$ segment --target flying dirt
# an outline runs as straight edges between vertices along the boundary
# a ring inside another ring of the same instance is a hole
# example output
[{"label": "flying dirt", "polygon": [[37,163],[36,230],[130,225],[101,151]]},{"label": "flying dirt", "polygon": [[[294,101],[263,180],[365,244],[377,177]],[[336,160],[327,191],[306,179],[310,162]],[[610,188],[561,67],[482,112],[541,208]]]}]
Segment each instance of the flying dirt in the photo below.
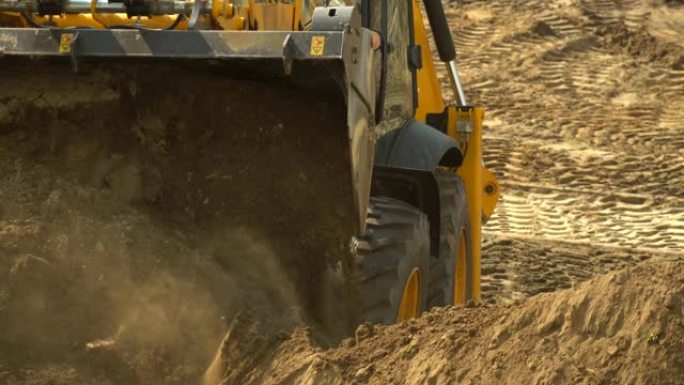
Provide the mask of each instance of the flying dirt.
[{"label": "flying dirt", "polygon": [[[357,218],[350,206],[353,188],[330,175],[349,175],[347,117],[336,93],[303,82],[295,88],[281,87],[279,78],[227,78],[221,66],[163,65],[143,60],[132,66],[121,60],[84,61],[77,79],[72,77],[69,59],[55,67],[50,61],[30,61],[30,74],[12,58],[2,57],[0,92],[0,384],[428,384],[684,384],[684,4],[676,1],[442,1],[458,53],[459,70],[469,104],[485,106],[483,160],[499,181],[501,194],[497,208],[482,229],[482,304],[436,307],[417,318],[386,327],[367,322],[355,329],[342,294],[351,264],[345,257]],[[446,100],[455,100],[449,74],[440,67],[439,77]],[[17,16],[0,13],[0,25],[16,22]],[[445,302],[436,291],[429,291],[435,305]],[[12,45],[0,38],[0,48]]]}]

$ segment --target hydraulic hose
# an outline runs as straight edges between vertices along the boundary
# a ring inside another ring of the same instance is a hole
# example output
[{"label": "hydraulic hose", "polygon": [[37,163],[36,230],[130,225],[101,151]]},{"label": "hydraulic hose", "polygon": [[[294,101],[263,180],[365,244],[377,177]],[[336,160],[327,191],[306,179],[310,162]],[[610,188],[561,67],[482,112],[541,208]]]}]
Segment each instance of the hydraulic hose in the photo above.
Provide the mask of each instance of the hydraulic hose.
[{"label": "hydraulic hose", "polygon": [[106,23],[101,19],[97,13],[97,0],[91,0],[90,10],[91,12],[91,16],[97,23],[101,24],[103,28],[107,29],[108,27]]},{"label": "hydraulic hose", "polygon": [[449,62],[456,59],[456,53],[453,41],[444,10],[441,0],[424,0],[425,9],[427,14],[439,55],[441,61],[445,62]]}]

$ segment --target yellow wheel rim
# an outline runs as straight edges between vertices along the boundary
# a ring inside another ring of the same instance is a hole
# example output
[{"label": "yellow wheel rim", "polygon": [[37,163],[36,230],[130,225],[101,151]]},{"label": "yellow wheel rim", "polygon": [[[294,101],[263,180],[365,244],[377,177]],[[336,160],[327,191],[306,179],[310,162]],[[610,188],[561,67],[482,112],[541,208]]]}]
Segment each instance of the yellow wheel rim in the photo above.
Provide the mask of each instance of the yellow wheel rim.
[{"label": "yellow wheel rim", "polygon": [[454,293],[453,296],[455,305],[466,305],[467,281],[467,250],[466,239],[467,235],[464,229],[459,236],[458,247],[454,269],[454,282],[453,289]]},{"label": "yellow wheel rim", "polygon": [[403,292],[401,301],[397,316],[397,322],[399,322],[417,317],[419,314],[420,293],[421,279],[419,268],[414,268],[408,278]]}]

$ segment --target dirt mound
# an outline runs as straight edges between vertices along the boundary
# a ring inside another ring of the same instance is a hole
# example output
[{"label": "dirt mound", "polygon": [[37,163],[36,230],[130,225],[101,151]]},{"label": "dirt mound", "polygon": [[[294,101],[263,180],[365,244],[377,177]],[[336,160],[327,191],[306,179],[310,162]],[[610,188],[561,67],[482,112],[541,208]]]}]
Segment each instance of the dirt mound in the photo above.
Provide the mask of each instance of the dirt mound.
[{"label": "dirt mound", "polygon": [[638,63],[662,62],[669,66],[674,70],[684,70],[684,47],[675,43],[663,42],[652,35],[644,28],[636,30],[631,30],[626,26],[622,24],[608,24],[599,26],[596,32],[602,45],[613,52],[624,52],[635,58]]},{"label": "dirt mound", "polygon": [[[325,351],[314,347],[306,330],[301,330],[271,351],[255,370],[240,372],[246,375],[223,382],[223,384],[466,384],[556,384],[560,383],[599,384],[684,384],[684,378],[684,272],[684,260],[652,261],[596,278],[566,291],[540,295],[511,306],[437,309],[416,320],[389,327],[360,326],[355,341],[347,340],[343,347]],[[228,361],[227,373],[232,374],[245,357],[233,355]],[[251,339],[241,334],[230,342],[239,344]]]}]

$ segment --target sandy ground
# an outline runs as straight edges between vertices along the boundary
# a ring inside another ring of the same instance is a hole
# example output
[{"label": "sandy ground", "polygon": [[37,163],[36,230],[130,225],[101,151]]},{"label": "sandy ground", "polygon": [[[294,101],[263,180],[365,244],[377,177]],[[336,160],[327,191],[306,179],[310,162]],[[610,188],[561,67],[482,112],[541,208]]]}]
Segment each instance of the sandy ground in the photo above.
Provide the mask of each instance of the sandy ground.
[{"label": "sandy ground", "polygon": [[461,70],[471,101],[486,106],[485,161],[502,183],[502,196],[495,214],[485,228],[484,287],[488,303],[505,303],[537,293],[566,287],[595,275],[657,255],[684,253],[684,96],[684,42],[684,7],[655,1],[463,1],[451,3],[449,14],[460,55]]},{"label": "sandy ground", "polygon": [[[212,217],[224,215],[218,181],[244,177],[245,173],[196,175],[207,165],[221,168],[232,161],[182,147],[195,168],[163,173],[157,166],[181,163],[168,158],[121,157],[132,152],[124,146],[108,148],[86,176],[63,171],[103,151],[97,135],[85,142],[55,133],[42,119],[68,117],[57,109],[42,115],[18,107],[0,91],[0,331],[0,338],[0,384],[193,384],[208,364],[226,328],[232,330],[223,343],[216,377],[226,384],[410,384],[483,383],[539,384],[684,383],[682,304],[684,240],[684,5],[675,1],[494,1],[445,1],[460,55],[461,71],[471,101],[486,106],[485,161],[502,183],[502,197],[496,212],[484,229],[483,284],[485,307],[436,310],[417,320],[387,328],[362,327],[338,349],[322,349],[317,333],[309,329],[292,329],[303,317],[291,309],[302,304],[296,294],[308,277],[293,277],[279,265],[278,245],[268,244],[262,234],[232,226],[216,228]],[[134,114],[140,128],[119,138],[116,118],[103,124],[123,144],[126,135],[135,135],[156,153],[178,145],[188,121],[174,122],[172,136],[142,110]],[[82,123],[102,112],[95,108],[69,121],[69,133],[92,129]],[[88,89],[51,104],[93,102]],[[193,143],[221,145],[221,135],[189,136]],[[276,304],[279,318],[266,323],[258,310]],[[304,247],[316,247],[315,231],[303,224],[289,231],[313,231]],[[119,90],[95,95],[105,108]],[[257,110],[266,128],[283,129]],[[21,118],[30,123],[21,129],[5,129]],[[163,187],[181,187],[185,195],[170,195]],[[164,100],[145,106],[169,111]],[[147,179],[158,183],[139,185],[142,171]],[[232,318],[247,306],[255,311]],[[303,182],[316,175],[293,175]],[[261,204],[248,195],[242,203]]]}]

